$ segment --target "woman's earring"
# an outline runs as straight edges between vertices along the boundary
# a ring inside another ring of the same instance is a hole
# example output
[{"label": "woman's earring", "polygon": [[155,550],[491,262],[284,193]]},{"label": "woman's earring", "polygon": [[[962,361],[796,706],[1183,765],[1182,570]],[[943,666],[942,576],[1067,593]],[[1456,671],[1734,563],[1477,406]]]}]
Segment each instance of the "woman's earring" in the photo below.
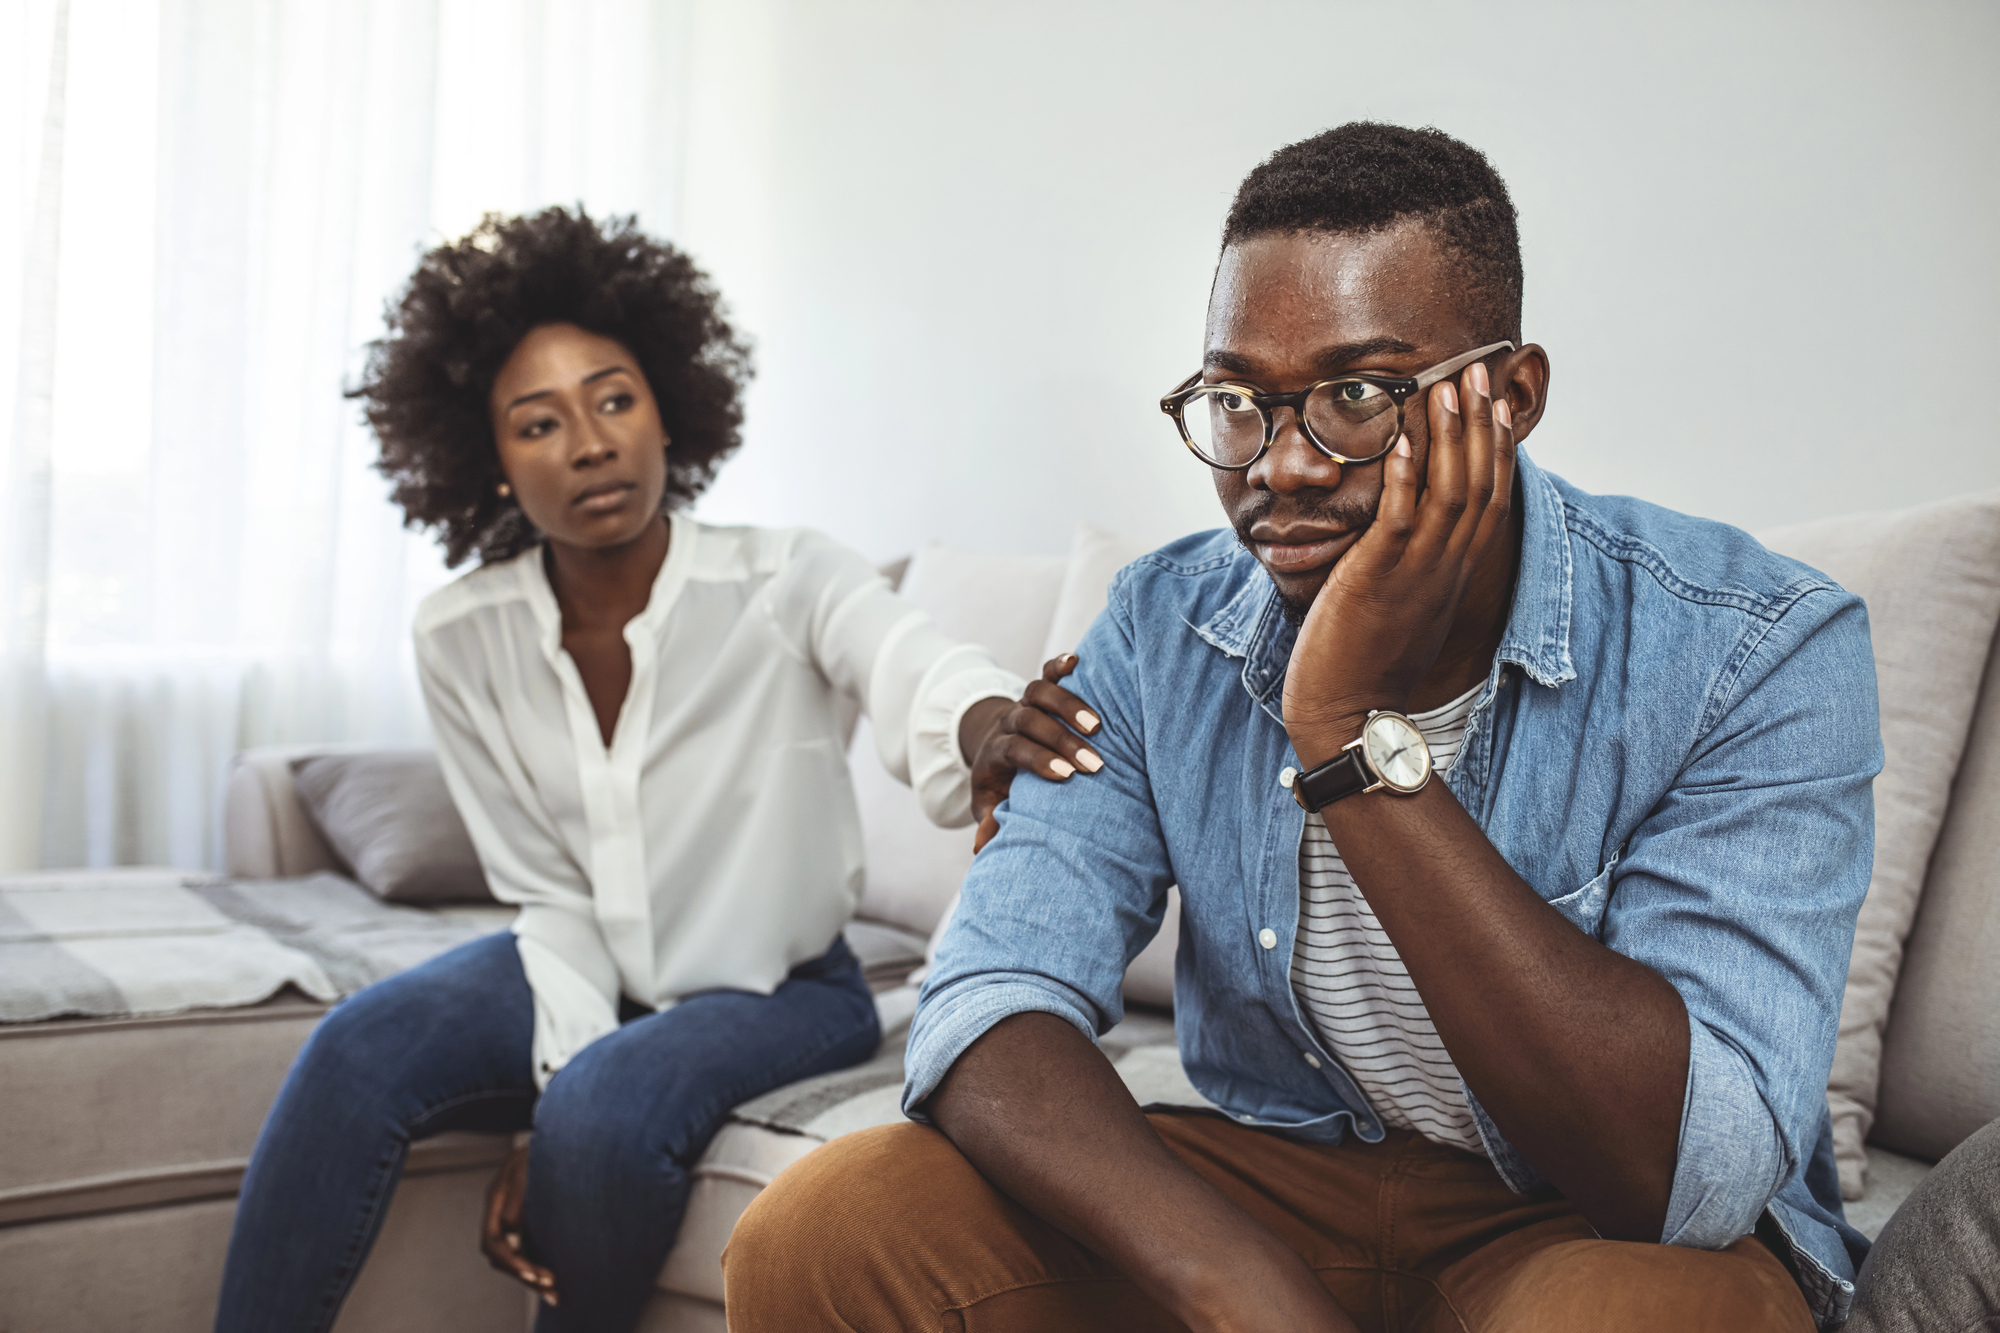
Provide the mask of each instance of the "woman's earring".
[{"label": "woman's earring", "polygon": [[512,493],[511,487],[507,482],[502,482],[497,487],[497,494],[503,499],[511,497]]}]

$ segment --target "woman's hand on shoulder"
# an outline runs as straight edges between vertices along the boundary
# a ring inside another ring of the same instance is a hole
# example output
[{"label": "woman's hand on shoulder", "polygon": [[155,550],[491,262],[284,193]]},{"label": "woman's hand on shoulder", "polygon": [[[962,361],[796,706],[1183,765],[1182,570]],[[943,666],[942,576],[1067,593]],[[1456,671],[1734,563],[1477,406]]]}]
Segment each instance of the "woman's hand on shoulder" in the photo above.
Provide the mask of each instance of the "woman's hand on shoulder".
[{"label": "woman's hand on shoulder", "polygon": [[1056,682],[1074,671],[1079,660],[1075,654],[1064,654],[1045,663],[1040,680],[1030,682],[1019,702],[996,698],[980,701],[967,710],[960,725],[960,744],[972,770],[972,804],[977,826],[973,848],[978,852],[999,829],[993,812],[1008,795],[1015,772],[1025,769],[1053,782],[1065,781],[1078,770],[1091,774],[1104,767],[1101,757],[1080,738],[1098,732],[1101,720],[1079,698]]},{"label": "woman's hand on shoulder", "polygon": [[492,1267],[529,1287],[552,1306],[559,1303],[552,1271],[529,1260],[524,1252],[523,1207],[527,1180],[529,1147],[525,1142],[513,1150],[489,1188],[482,1229],[481,1248]]}]

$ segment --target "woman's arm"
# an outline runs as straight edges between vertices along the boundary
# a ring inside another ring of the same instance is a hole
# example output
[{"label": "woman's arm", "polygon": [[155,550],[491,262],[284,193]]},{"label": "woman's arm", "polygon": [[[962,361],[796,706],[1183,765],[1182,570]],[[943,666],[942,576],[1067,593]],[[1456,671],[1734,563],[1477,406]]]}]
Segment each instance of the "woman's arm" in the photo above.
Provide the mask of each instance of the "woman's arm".
[{"label": "woman's arm", "polygon": [[[780,622],[800,635],[802,647],[834,686],[857,700],[872,722],[879,755],[889,772],[915,789],[929,819],[942,827],[960,827],[987,813],[1003,798],[1013,772],[1025,761],[1045,776],[1060,780],[1063,766],[1094,771],[1095,755],[1053,718],[1074,726],[1090,715],[1082,701],[1052,683],[1071,667],[1045,668],[1043,680],[1031,685],[998,666],[984,647],[951,639],[922,611],[895,593],[867,561],[817,533],[800,532],[772,606]],[[975,765],[983,804],[975,802]]]}]

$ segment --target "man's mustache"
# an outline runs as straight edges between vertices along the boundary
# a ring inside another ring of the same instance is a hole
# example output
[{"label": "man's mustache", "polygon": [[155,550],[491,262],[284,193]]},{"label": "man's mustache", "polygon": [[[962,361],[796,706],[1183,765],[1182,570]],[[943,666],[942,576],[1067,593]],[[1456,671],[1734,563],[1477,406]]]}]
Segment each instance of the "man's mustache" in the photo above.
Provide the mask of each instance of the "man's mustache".
[{"label": "man's mustache", "polygon": [[1321,492],[1281,498],[1272,492],[1262,491],[1247,506],[1231,517],[1238,541],[1251,550],[1250,530],[1258,523],[1283,516],[1283,526],[1302,524],[1331,527],[1360,533],[1374,522],[1381,494],[1368,497]]}]

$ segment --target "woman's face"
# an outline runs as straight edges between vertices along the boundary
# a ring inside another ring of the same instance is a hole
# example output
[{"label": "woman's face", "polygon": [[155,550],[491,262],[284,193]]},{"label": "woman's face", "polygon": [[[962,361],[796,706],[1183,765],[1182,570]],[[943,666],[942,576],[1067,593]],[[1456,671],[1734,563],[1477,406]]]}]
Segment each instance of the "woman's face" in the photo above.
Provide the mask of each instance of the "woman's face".
[{"label": "woman's face", "polygon": [[488,402],[502,471],[525,515],[550,541],[587,549],[614,547],[636,540],[659,516],[667,474],[665,453],[668,443],[655,400],[634,356],[620,343],[566,323],[538,326],[524,337],[501,368]]}]

